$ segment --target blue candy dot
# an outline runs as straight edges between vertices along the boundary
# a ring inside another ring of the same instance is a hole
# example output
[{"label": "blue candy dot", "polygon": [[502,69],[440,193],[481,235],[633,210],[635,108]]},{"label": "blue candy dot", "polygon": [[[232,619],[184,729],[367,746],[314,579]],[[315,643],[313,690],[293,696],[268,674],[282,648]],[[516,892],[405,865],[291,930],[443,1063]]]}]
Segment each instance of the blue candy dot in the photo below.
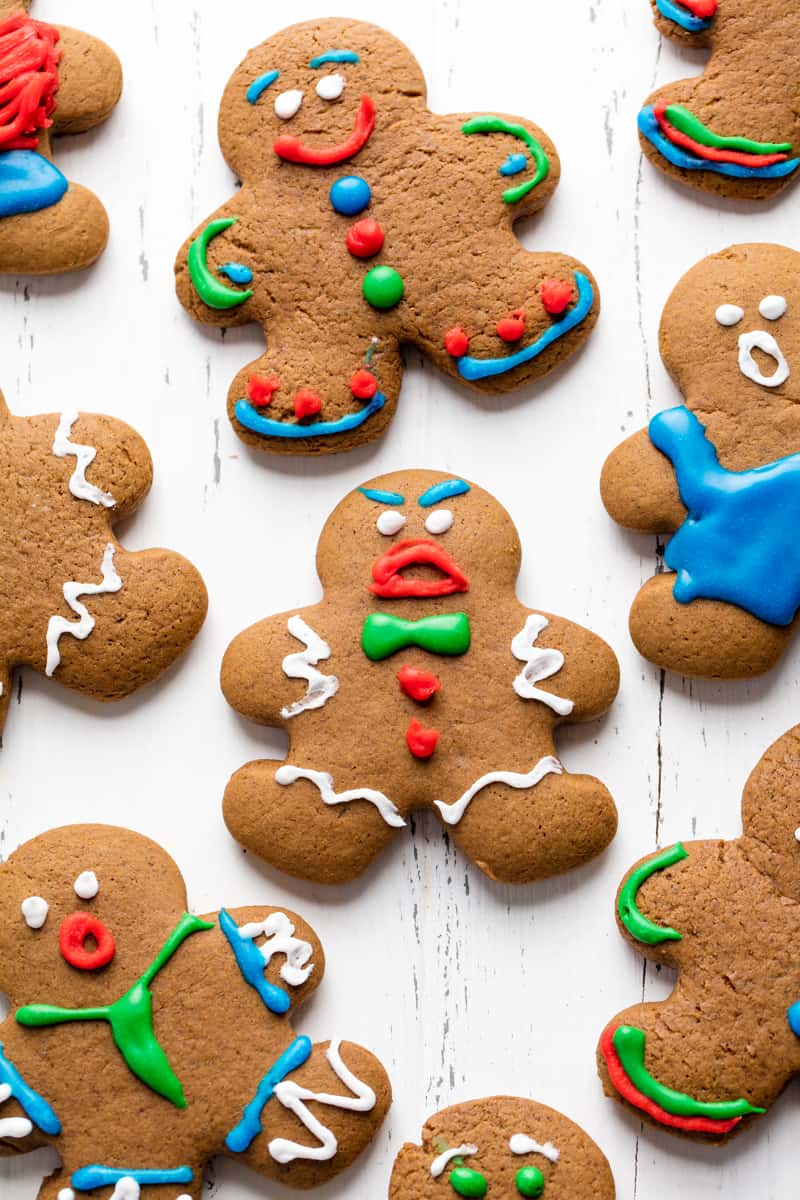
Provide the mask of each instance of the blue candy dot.
[{"label": "blue candy dot", "polygon": [[521,173],[527,167],[527,156],[523,153],[509,154],[507,158],[498,169],[499,173],[504,176],[511,176]]},{"label": "blue candy dot", "polygon": [[330,201],[335,211],[341,214],[349,216],[357,215],[366,209],[370,202],[371,196],[371,190],[369,184],[360,176],[344,176],[333,183],[330,189]]},{"label": "blue candy dot", "polygon": [[245,265],[233,262],[230,262],[223,265],[218,268],[219,273],[224,275],[236,284],[249,284],[253,278],[253,273],[251,269]]}]

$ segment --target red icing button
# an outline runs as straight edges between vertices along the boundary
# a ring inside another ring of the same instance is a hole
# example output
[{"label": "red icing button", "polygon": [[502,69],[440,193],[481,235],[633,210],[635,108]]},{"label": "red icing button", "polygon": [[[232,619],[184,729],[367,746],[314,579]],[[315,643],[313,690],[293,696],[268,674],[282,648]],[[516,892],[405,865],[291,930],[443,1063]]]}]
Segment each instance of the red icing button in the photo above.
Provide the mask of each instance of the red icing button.
[{"label": "red icing button", "polygon": [[385,236],[380,224],[372,218],[364,218],[350,227],[346,234],[346,244],[350,253],[357,258],[369,258],[380,252],[384,244]]},{"label": "red icing button", "polygon": [[414,757],[422,759],[430,758],[436,749],[440,734],[436,729],[423,727],[416,719],[412,719],[406,732],[406,741],[409,749]]},{"label": "red icing button", "polygon": [[469,347],[469,340],[467,335],[462,327],[456,326],[446,332],[444,341],[446,350],[452,357],[457,358],[463,357],[466,354]]},{"label": "red icing button", "polygon": [[301,419],[318,414],[322,406],[322,401],[319,395],[314,391],[310,389],[301,389],[296,394],[294,400],[294,411],[298,419]]},{"label": "red icing button", "polygon": [[[94,970],[106,966],[114,958],[115,946],[113,936],[103,923],[90,913],[78,911],[65,918],[59,929],[59,945],[61,953],[67,963],[79,970]],[[92,938],[95,943],[94,949],[87,949],[85,944],[88,938]]]},{"label": "red icing button", "polygon": [[373,373],[365,368],[361,368],[354,373],[351,377],[349,385],[352,393],[357,399],[368,400],[372,398],[377,391],[378,387],[377,381]]},{"label": "red icing button", "polygon": [[403,666],[396,673],[401,690],[412,699],[418,702],[424,702],[429,700],[433,694],[441,689],[441,682],[435,674],[426,670]]},{"label": "red icing button", "polygon": [[501,339],[507,342],[513,342],[518,340],[522,337],[525,327],[525,313],[523,309],[516,309],[506,317],[500,320],[496,326],[496,332]]},{"label": "red icing button", "polygon": [[572,284],[562,280],[551,279],[543,281],[540,287],[541,300],[544,308],[550,314],[556,316],[563,313],[573,298]]},{"label": "red icing button", "polygon": [[248,378],[247,395],[248,399],[254,407],[261,408],[268,406],[271,402],[274,392],[281,387],[281,379],[275,375],[266,376],[252,375]]}]

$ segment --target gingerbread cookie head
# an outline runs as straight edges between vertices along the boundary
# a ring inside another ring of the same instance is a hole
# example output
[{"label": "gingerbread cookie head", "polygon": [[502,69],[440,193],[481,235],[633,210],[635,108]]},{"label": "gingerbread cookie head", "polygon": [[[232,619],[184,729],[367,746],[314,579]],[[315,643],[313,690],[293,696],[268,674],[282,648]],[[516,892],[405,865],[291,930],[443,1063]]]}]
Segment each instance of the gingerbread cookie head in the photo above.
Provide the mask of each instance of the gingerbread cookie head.
[{"label": "gingerbread cookie head", "polygon": [[581,1128],[555,1110],[527,1099],[499,1096],[455,1105],[432,1116],[422,1130],[422,1145],[405,1144],[396,1159],[389,1190],[389,1200],[451,1200],[455,1197],[490,1197],[505,1200],[533,1197],[548,1200],[614,1200],[615,1188],[609,1165],[601,1151]]},{"label": "gingerbread cookie head", "polygon": [[585,267],[561,253],[524,251],[512,231],[514,221],[545,206],[559,179],[559,161],[549,138],[529,121],[507,116],[438,116],[427,109],[422,72],[407,48],[375,25],[331,18],[293,26],[252,50],[225,88],[219,125],[222,149],[243,188],[186,242],[176,262],[178,298],[197,320],[224,325],[258,322],[266,332],[269,351],[238,374],[229,392],[229,414],[237,435],[254,448],[283,452],[335,452],[370,440],[384,431],[396,407],[402,374],[400,344],[415,343],[451,376],[488,392],[506,392],[547,373],[580,347],[599,311],[596,286]]},{"label": "gingerbread cookie head", "polygon": [[666,35],[711,49],[711,57],[702,75],[663,86],[647,100],[638,117],[641,144],[648,158],[666,174],[700,190],[737,199],[767,199],[795,180],[800,162],[800,127],[797,74],[793,60],[795,43],[800,33],[800,14],[778,0],[766,0],[755,6],[751,0],[650,0],[659,30]]}]

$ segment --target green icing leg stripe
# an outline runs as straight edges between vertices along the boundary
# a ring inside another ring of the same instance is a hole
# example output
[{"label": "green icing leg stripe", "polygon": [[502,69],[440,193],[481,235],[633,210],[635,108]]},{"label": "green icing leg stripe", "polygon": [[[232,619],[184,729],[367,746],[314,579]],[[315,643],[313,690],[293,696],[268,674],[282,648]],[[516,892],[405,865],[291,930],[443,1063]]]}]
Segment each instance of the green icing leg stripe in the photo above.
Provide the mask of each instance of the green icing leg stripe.
[{"label": "green icing leg stripe", "polygon": [[462,125],[462,133],[468,136],[478,133],[482,134],[503,133],[519,139],[529,150],[536,165],[536,170],[533,178],[508,189],[503,192],[503,201],[507,204],[517,203],[544,180],[549,172],[549,161],[543,148],[530,132],[521,125],[510,122],[495,116],[488,115],[473,118]]},{"label": "green icing leg stripe", "polygon": [[242,291],[226,286],[211,271],[207,263],[208,246],[213,239],[223,233],[237,222],[238,218],[220,218],[210,222],[198,237],[193,240],[189,248],[187,262],[191,280],[198,294],[205,304],[213,309],[226,310],[240,305],[253,296],[253,289],[247,289]]},{"label": "green icing leg stripe", "polygon": [[743,136],[733,136],[727,137],[716,134],[705,125],[688,109],[680,105],[667,105],[665,112],[666,119],[679,131],[704,146],[759,155],[789,154],[792,150],[793,143],[776,143],[760,142]]},{"label": "green icing leg stripe", "polygon": [[637,907],[637,896],[640,889],[649,877],[659,871],[667,868],[689,856],[680,842],[638,867],[632,873],[621,890],[618,901],[618,913],[621,921],[630,934],[641,942],[653,945],[666,941],[675,941],[683,939],[681,933],[672,928],[658,925],[646,918]]}]

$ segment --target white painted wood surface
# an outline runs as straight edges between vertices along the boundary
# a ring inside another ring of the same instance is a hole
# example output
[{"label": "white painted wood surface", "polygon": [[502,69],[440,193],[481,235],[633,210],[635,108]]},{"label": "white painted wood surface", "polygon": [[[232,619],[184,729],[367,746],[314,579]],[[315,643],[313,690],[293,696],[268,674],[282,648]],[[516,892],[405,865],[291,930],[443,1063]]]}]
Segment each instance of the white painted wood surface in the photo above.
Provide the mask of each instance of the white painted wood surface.
[{"label": "white painted wood surface", "polygon": [[[383,23],[411,46],[425,69],[433,109],[525,113],[551,133],[562,157],[563,183],[548,210],[523,233],[526,244],[570,251],[591,265],[602,286],[604,316],[583,354],[557,378],[502,401],[476,401],[411,353],[397,418],[381,444],[319,463],[249,454],[235,438],[223,410],[228,382],[263,344],[257,328],[221,335],[191,323],[172,294],[172,261],[184,236],[234,190],[214,132],[218,101],[227,77],[248,48],[291,21],[320,15],[320,0],[277,6],[257,2],[36,0],[35,16],[80,26],[106,38],[122,56],[127,81],[123,102],[106,127],[59,145],[59,166],[100,193],[112,217],[112,240],[100,265],[83,277],[2,282],[2,387],[13,410],[27,414],[72,405],[114,414],[136,425],[152,448],[157,476],[150,500],[122,533],[131,548],[163,543],[190,555],[206,577],[211,599],[209,619],[194,648],[165,681],[130,701],[103,708],[27,673],[6,727],[0,770],[3,854],[50,825],[86,820],[126,824],[156,837],[179,860],[196,910],[263,901],[301,909],[323,938],[329,962],[327,981],[298,1025],[311,1036],[348,1035],[373,1048],[389,1067],[397,1097],[388,1122],[366,1159],[319,1196],[381,1200],[398,1145],[417,1136],[426,1114],[457,1100],[502,1091],[534,1096],[576,1118],[609,1154],[621,1200],[744,1196],[788,1200],[798,1196],[796,1145],[799,1091],[791,1088],[767,1118],[726,1149],[691,1146],[641,1125],[603,1097],[594,1066],[595,1040],[608,1017],[637,998],[662,996],[669,988],[617,937],[611,908],[617,881],[633,859],[679,837],[737,836],[741,785],[765,747],[798,718],[798,647],[762,682],[724,686],[665,678],[638,657],[627,638],[627,610],[634,593],[656,566],[655,539],[622,534],[601,509],[596,481],[606,453],[658,409],[679,401],[657,354],[657,323],[668,289],[700,257],[738,240],[792,241],[798,193],[754,210],[712,203],[673,186],[641,159],[634,125],[639,103],[656,83],[699,70],[703,58],[658,39],[646,0],[529,0],[489,6],[482,0],[346,0],[346,14]],[[496,887],[454,853],[435,818],[425,816],[357,886],[329,890],[294,884],[243,855],[222,826],[219,803],[228,774],[249,757],[282,753],[281,737],[239,720],[218,693],[217,666],[231,636],[262,615],[315,600],[314,549],[324,517],[345,490],[382,469],[438,466],[479,480],[507,504],[525,546],[520,597],[589,625],[613,642],[623,668],[620,698],[608,720],[561,736],[561,754],[569,769],[593,771],[610,785],[622,814],[619,836],[602,861],[540,887]],[[0,1163],[0,1191],[11,1200],[32,1200],[46,1155]],[[260,1179],[220,1160],[209,1181],[224,1200],[264,1194]]]}]

